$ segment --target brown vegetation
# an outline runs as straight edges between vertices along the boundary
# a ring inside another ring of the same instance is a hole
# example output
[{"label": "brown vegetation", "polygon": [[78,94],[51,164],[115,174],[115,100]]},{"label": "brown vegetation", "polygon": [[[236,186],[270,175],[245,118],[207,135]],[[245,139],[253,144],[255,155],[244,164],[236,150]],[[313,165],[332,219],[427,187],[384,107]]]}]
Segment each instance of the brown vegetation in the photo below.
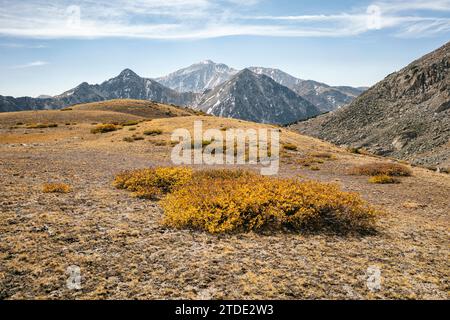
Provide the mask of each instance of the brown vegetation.
[{"label": "brown vegetation", "polygon": [[358,175],[377,176],[381,175],[394,176],[402,176],[406,177],[412,175],[412,171],[407,167],[403,165],[395,163],[380,163],[376,162],[378,163],[373,163],[356,166],[349,170],[349,174],[354,175]]},{"label": "brown vegetation", "polygon": [[68,193],[72,191],[72,188],[68,185],[64,183],[47,183],[42,186],[42,191],[45,193]]}]

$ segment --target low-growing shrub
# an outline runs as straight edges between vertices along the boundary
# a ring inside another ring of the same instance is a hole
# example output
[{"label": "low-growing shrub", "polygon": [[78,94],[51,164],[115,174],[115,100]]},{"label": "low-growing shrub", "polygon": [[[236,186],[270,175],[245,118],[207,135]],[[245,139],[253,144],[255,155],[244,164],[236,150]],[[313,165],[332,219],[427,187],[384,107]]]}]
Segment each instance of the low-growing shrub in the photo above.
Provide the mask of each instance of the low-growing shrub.
[{"label": "low-growing shrub", "polygon": [[309,167],[313,165],[314,164],[323,164],[324,162],[324,160],[312,157],[307,157],[305,158],[301,158],[296,160],[295,162],[300,165],[307,167]]},{"label": "low-growing shrub", "polygon": [[58,124],[52,123],[46,124],[40,123],[36,124],[34,123],[32,124],[28,124],[26,128],[31,129],[37,129],[50,128],[54,128],[58,127]]},{"label": "low-growing shrub", "polygon": [[119,126],[112,124],[99,124],[101,125],[97,125],[95,128],[91,129],[91,133],[95,134],[100,133],[104,133],[116,131],[121,128]]},{"label": "low-growing shrub", "polygon": [[325,230],[333,232],[366,232],[374,229],[377,212],[356,194],[341,191],[338,186],[311,181],[307,182],[301,182],[297,180],[270,178],[247,173],[229,179],[229,173],[217,173],[209,172],[203,177],[197,175],[194,179],[178,188],[164,198],[161,203],[165,213],[164,224],[169,227],[180,228],[191,228],[216,233],[242,231],[254,231],[265,229],[291,228],[298,231],[303,230]]},{"label": "low-growing shrub", "polygon": [[399,183],[399,180],[394,177],[387,175],[377,175],[369,178],[369,182],[371,183],[378,184],[392,184]]},{"label": "low-growing shrub", "polygon": [[282,144],[283,149],[286,150],[293,151],[297,151],[297,149],[298,149],[296,145],[291,143],[286,143]]},{"label": "low-growing shrub", "polygon": [[213,180],[218,179],[226,180],[242,178],[250,178],[258,176],[251,171],[240,169],[231,170],[229,169],[210,169],[208,170],[195,171],[193,174],[193,179],[209,179]]},{"label": "low-growing shrub", "polygon": [[68,193],[72,191],[72,189],[69,185],[62,183],[47,183],[42,186],[42,191],[45,193]]},{"label": "low-growing shrub", "polygon": [[411,176],[412,172],[409,168],[403,165],[395,163],[369,163],[371,164],[366,164],[354,167],[349,170],[349,173],[353,175],[357,175],[378,176],[382,175],[393,176]]},{"label": "low-growing shrub", "polygon": [[144,131],[144,135],[148,135],[153,136],[160,135],[164,132],[162,130],[158,129],[150,129],[152,130],[148,130]]},{"label": "low-growing shrub", "polygon": [[345,150],[347,150],[347,152],[354,154],[363,154],[363,152],[361,148],[353,147],[349,147]]},{"label": "low-growing shrub", "polygon": [[162,167],[158,168],[142,169],[132,171],[128,171],[117,175],[113,183],[116,188],[123,189],[133,192],[133,195],[140,198],[157,199],[163,195],[186,183],[191,180],[193,173],[191,169],[180,167]]},{"label": "low-growing shrub", "polygon": [[151,143],[156,146],[167,146],[168,144],[169,143],[163,140],[150,140],[150,144]]},{"label": "low-growing shrub", "polygon": [[145,138],[143,136],[133,135],[130,137],[125,137],[124,136],[123,141],[128,142],[132,142],[141,140],[145,140]]},{"label": "low-growing shrub", "polygon": [[313,152],[308,155],[313,158],[318,158],[330,160],[335,159],[335,156],[333,154],[325,152]]},{"label": "low-growing shrub", "polygon": [[123,140],[125,142],[133,142],[136,140],[132,137],[124,137]]},{"label": "low-growing shrub", "polygon": [[139,124],[139,121],[133,121],[129,120],[131,121],[127,121],[121,124],[123,126],[134,126]]},{"label": "low-growing shrub", "polygon": [[[214,142],[211,140],[202,140],[201,145],[201,146],[199,147],[204,148]],[[195,141],[191,141],[191,149],[195,149],[196,147],[195,143],[193,142]]]}]

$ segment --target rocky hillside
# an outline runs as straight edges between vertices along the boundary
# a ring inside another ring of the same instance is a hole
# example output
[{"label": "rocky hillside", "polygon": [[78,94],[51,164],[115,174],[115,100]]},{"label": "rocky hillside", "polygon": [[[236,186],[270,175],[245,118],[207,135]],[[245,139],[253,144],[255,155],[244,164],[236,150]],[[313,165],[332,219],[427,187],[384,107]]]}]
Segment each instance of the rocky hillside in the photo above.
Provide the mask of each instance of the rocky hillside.
[{"label": "rocky hillside", "polygon": [[202,97],[198,104],[197,108],[205,112],[218,116],[233,118],[265,123],[271,123],[284,124],[317,115],[321,112],[313,105],[286,87],[279,84],[270,78],[264,75],[258,75],[247,69],[245,69],[230,80],[208,92]]},{"label": "rocky hillside", "polygon": [[255,67],[251,67],[250,70],[258,74],[263,74],[270,77],[277,82],[289,88],[319,108],[320,111],[325,112],[332,111],[350,103],[365,90],[363,88],[356,88],[343,86],[337,87],[333,87],[326,84],[311,80],[303,80],[292,76],[278,69]]},{"label": "rocky hillside", "polygon": [[155,79],[155,80],[163,85],[179,92],[194,92],[201,93],[208,89],[211,89],[219,85],[233,77],[238,71],[223,64],[217,64],[210,60],[206,60],[174,72],[166,76]]},{"label": "rocky hillside", "polygon": [[390,75],[363,94],[350,105],[331,113],[292,126],[301,132],[333,142],[340,145],[349,145],[366,148],[370,151],[382,155],[387,155],[411,161],[418,164],[437,165],[448,164],[450,160],[450,79],[449,75],[450,65],[450,42],[431,53],[415,61],[400,71]]}]

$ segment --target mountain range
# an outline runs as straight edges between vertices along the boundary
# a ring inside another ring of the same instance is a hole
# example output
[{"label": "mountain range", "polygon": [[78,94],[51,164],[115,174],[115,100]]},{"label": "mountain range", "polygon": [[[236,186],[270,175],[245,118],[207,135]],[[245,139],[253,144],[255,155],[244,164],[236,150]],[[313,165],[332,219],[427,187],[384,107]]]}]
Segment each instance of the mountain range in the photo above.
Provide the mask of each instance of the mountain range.
[{"label": "mountain range", "polygon": [[[317,82],[298,79],[278,69],[273,69],[252,67],[241,71],[231,68],[224,64],[219,64],[206,60],[157,79],[142,78],[130,69],[123,70],[119,75],[100,84],[91,85],[85,82],[74,88],[54,97],[40,96],[38,98],[24,97],[19,98],[0,96],[0,112],[43,109],[57,109],[80,103],[94,102],[120,98],[140,99],[172,104],[203,110],[212,114],[260,122],[269,122],[277,124],[286,124],[338,108],[354,99],[362,90],[357,88],[343,87],[331,87]],[[307,86],[310,82],[314,84],[311,88]]]},{"label": "mountain range", "polygon": [[231,68],[224,64],[216,64],[210,60],[206,60],[201,62],[179,70],[164,77],[156,78],[155,80],[163,85],[179,92],[188,92],[203,93],[205,90],[212,89],[221,84],[229,80],[240,71]]},{"label": "mountain range", "polygon": [[368,90],[347,106],[327,114],[294,125],[291,127],[306,134],[330,141],[336,144],[364,148],[373,153],[407,160],[414,163],[433,166],[450,163],[450,42],[440,48],[413,62],[401,70],[389,75],[383,80]]},{"label": "mountain range", "polygon": [[213,89],[204,93],[196,106],[206,113],[218,116],[228,117],[264,123],[288,123],[293,119],[305,119],[320,114],[319,109],[286,87],[281,85],[272,79],[264,75],[260,75],[253,72],[248,69],[244,69],[229,80]]}]

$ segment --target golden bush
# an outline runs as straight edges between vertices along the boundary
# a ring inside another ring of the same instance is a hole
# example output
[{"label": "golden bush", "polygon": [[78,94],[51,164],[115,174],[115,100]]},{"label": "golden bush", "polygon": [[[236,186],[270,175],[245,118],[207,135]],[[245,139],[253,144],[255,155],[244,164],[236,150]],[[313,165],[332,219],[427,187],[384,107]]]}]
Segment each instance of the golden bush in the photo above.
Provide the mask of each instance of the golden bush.
[{"label": "golden bush", "polygon": [[296,145],[291,143],[286,143],[282,144],[283,149],[286,150],[293,151],[297,151],[297,149],[298,149]]},{"label": "golden bush", "polygon": [[45,193],[68,193],[72,191],[72,189],[69,185],[62,183],[47,183],[42,185],[42,190]]},{"label": "golden bush", "polygon": [[140,169],[138,170],[128,171],[117,175],[113,183],[114,186],[120,189],[124,189],[133,192],[133,195],[140,198],[157,199],[163,195],[186,183],[191,180],[193,173],[191,169],[179,167],[161,167],[159,168]]},{"label": "golden bush", "polygon": [[127,121],[121,124],[123,126],[134,126],[139,124],[139,121],[131,120],[129,121]]},{"label": "golden bush", "polygon": [[91,133],[95,134],[99,133],[103,133],[112,132],[122,128],[114,124],[99,124],[101,125],[97,125],[95,128],[91,129]]},{"label": "golden bush", "polygon": [[257,176],[257,174],[247,170],[239,169],[232,170],[228,169],[210,169],[208,170],[195,171],[193,174],[193,179],[209,179],[213,180],[218,179],[226,180],[230,179],[247,178],[252,178]]},{"label": "golden bush", "polygon": [[377,211],[360,198],[358,194],[340,191],[339,186],[310,181],[306,182],[290,179],[281,179],[265,177],[249,173],[239,173],[236,177],[230,178],[235,174],[217,173],[208,172],[196,175],[195,179],[176,189],[162,200],[161,204],[165,212],[164,224],[169,227],[180,228],[191,228],[216,233],[242,231],[254,231],[265,229],[291,228],[295,230],[326,230],[334,232],[358,232],[369,231],[374,228]]},{"label": "golden bush", "polygon": [[162,130],[158,129],[150,129],[152,130],[148,130],[144,131],[144,135],[148,135],[153,136],[160,135],[164,132]]},{"label": "golden bush", "polygon": [[382,176],[380,175],[393,176],[411,176],[413,172],[409,168],[403,165],[395,163],[369,163],[371,164],[366,164],[354,167],[350,169],[349,173],[353,175]]},{"label": "golden bush", "polygon": [[369,178],[369,182],[371,183],[378,184],[392,184],[399,183],[399,180],[394,177],[387,175],[377,175]]}]

